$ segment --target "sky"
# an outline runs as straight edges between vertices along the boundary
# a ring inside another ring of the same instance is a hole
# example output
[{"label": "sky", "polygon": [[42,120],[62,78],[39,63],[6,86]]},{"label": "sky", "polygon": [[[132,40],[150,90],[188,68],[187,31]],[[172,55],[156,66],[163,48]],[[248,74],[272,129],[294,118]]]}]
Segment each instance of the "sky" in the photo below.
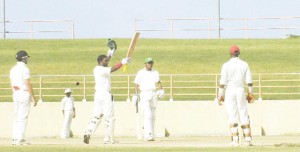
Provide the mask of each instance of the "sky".
[{"label": "sky", "polygon": [[[183,18],[218,18],[218,0],[6,0],[6,21],[13,21],[36,20],[74,20],[75,24],[75,38],[106,38],[110,37],[119,38],[130,38],[133,34],[135,25],[134,20],[139,19],[145,20],[154,19]],[[221,18],[227,18],[271,17],[300,16],[300,0],[221,0]],[[67,23],[36,23],[32,26],[34,30],[71,30],[71,24]],[[136,23],[138,29],[170,29],[170,22],[145,21]],[[271,37],[281,37],[285,34],[300,34],[300,29],[296,30],[291,30],[285,33],[281,30],[261,32],[259,31],[251,32],[248,37],[262,37],[268,35]],[[207,28],[208,22],[204,21],[177,21],[173,23],[175,28],[179,29],[188,28]],[[200,32],[190,31],[181,31],[173,33],[175,38],[205,38],[209,35],[207,31]],[[68,32],[64,33],[40,33],[34,34],[34,38],[71,38],[71,33]],[[267,21],[251,21],[248,23],[250,27],[258,27],[268,25],[276,27],[282,25],[282,20],[273,20]],[[27,23],[7,23],[7,31],[29,31],[31,26]],[[142,32],[141,37],[167,38],[171,36],[171,32]],[[244,21],[225,21],[221,23],[223,27],[244,27]],[[246,32],[236,31],[225,31],[221,33],[224,38],[230,38],[230,34],[237,37],[244,37]],[[7,38],[29,38],[31,34],[18,34],[8,33]],[[289,26],[296,26],[300,28],[300,17],[299,19],[286,21]],[[2,21],[3,15],[3,0],[0,0],[0,18]],[[212,28],[217,27],[217,21],[211,23]],[[217,31],[211,33],[212,37],[217,37]],[[1,23],[0,28],[3,29],[3,24]]]}]

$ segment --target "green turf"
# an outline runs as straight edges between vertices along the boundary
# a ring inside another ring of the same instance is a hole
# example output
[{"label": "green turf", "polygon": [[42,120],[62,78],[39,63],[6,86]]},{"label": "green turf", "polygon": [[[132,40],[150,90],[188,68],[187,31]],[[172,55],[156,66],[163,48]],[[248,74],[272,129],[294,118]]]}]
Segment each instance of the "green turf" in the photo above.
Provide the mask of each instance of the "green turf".
[{"label": "green turf", "polygon": [[[241,58],[248,62],[253,73],[300,72],[300,39],[273,39],[229,40],[179,40],[145,39],[140,39],[137,44],[133,59],[128,71],[129,74],[135,74],[137,70],[143,68],[143,61],[145,57],[150,56],[155,60],[155,68],[164,74],[176,74],[199,73],[203,74],[212,73],[220,73],[221,65],[229,59],[229,47],[233,44],[239,45],[241,49]],[[14,54],[21,49],[27,50],[31,57],[28,65],[31,69],[32,75],[49,74],[92,74],[92,70],[95,66],[97,56],[101,54],[106,54],[107,49],[106,44],[106,39],[85,39],[81,40],[0,40],[0,53],[2,58],[0,61],[1,66],[0,71],[1,75],[5,75],[9,74],[9,70],[15,63]],[[111,61],[111,66],[125,56],[130,40],[131,39],[116,39],[118,46],[118,50],[115,56]],[[116,74],[123,74],[119,70]]]},{"label": "green turf", "polygon": [[83,146],[82,147],[64,146],[57,146],[53,145],[45,146],[39,146],[35,145],[37,146],[12,147],[14,146],[2,146],[1,145],[0,150],[4,152],[81,152],[85,151],[90,152],[120,152],[118,151],[127,152],[149,152],[147,151],[156,152],[183,152],[181,151],[188,152],[275,152],[273,151],[280,152],[298,152],[300,149],[299,147],[250,147],[232,148],[228,147],[210,148],[190,148],[178,147],[174,148],[166,147],[147,147],[143,148],[139,147],[109,147],[111,146],[105,147]]},{"label": "green turf", "polygon": [[[131,65],[130,65],[126,74],[136,74],[138,70],[144,68],[143,61],[148,56],[153,58],[155,62],[154,68],[158,70],[161,74],[215,74],[220,73],[222,64],[229,59],[229,47],[234,44],[240,46],[241,50],[241,59],[247,61],[253,74],[258,73],[292,73],[300,71],[300,38],[294,38],[292,39],[251,39],[247,40],[243,39],[207,40],[191,40],[149,39],[139,39],[136,48]],[[0,53],[2,58],[0,61],[0,88],[2,88],[0,95],[8,95],[5,99],[1,98],[0,101],[6,101],[11,98],[11,92],[9,88],[9,81],[7,77],[10,69],[16,62],[14,58],[17,51],[22,49],[27,50],[31,57],[28,63],[31,70],[31,75],[60,75],[67,74],[91,75],[94,67],[97,65],[96,60],[97,56],[101,54],[106,54],[107,50],[106,43],[107,39],[90,39],[68,40],[11,40],[0,40]],[[52,82],[47,84],[46,88],[53,87],[60,88],[53,90],[45,90],[46,93],[60,94],[66,86],[75,89],[75,100],[83,99],[82,86],[76,86],[73,84],[77,81],[83,82],[82,78],[75,78],[70,77],[63,80],[64,84],[60,82],[63,78],[49,78],[43,79],[43,82]],[[201,96],[189,95],[180,96],[180,94],[187,93],[193,94],[204,92],[210,94],[214,94],[216,88],[204,89],[189,89],[175,88],[173,91],[175,100],[211,100],[215,95],[205,95]],[[118,44],[118,49],[115,55],[111,60],[110,65],[112,66],[124,56],[129,45],[131,39],[115,39]],[[209,83],[191,82],[192,83],[180,82],[188,78],[174,77],[174,87],[179,87],[183,84],[186,86],[213,86],[213,82]],[[126,87],[126,83],[121,85],[113,82],[113,92],[117,92],[123,96],[116,96],[116,100],[126,100],[127,90],[120,87]],[[265,94],[263,99],[299,99],[300,95],[271,95]],[[262,91],[275,92],[300,92],[300,87],[292,89],[278,88],[263,88]],[[87,100],[93,100],[93,77],[89,77],[87,85]],[[300,82],[291,82],[269,82],[262,84],[267,86],[286,85],[292,84],[298,87]],[[163,84],[166,88],[167,98],[170,91],[168,88],[170,85],[170,77],[162,77]],[[45,101],[58,101],[61,97],[44,96]],[[32,77],[35,89],[39,87],[39,77]],[[188,80],[201,81],[203,77],[192,77]],[[299,75],[291,77],[287,77],[283,79],[299,79]],[[127,81],[127,78],[111,78],[120,81]],[[114,75],[124,74],[120,69]],[[214,81],[215,77],[205,78]],[[131,77],[130,79],[131,83],[135,77]],[[267,80],[267,76],[261,78]],[[35,90],[36,96],[39,92]],[[257,86],[257,80],[254,84]],[[52,83],[57,81],[58,83]]]}]

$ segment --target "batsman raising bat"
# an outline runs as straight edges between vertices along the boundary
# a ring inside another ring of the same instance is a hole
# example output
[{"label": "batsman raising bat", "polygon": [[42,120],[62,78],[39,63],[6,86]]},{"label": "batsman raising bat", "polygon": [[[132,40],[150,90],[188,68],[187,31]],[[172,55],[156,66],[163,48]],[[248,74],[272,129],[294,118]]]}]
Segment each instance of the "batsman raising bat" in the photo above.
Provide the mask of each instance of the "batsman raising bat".
[{"label": "batsman raising bat", "polygon": [[84,138],[83,142],[89,145],[90,138],[95,132],[103,117],[105,121],[105,128],[106,130],[104,140],[104,144],[113,144],[117,142],[114,139],[114,125],[115,121],[113,105],[113,97],[111,93],[111,87],[110,74],[115,71],[119,69],[124,65],[130,63],[130,58],[124,58],[119,62],[112,67],[108,67],[108,62],[109,64],[110,59],[114,54],[117,48],[115,42],[109,39],[108,45],[110,49],[108,50],[107,55],[102,55],[98,56],[97,61],[98,65],[94,69],[95,87],[94,104],[94,108],[93,115],[86,129],[84,134]]},{"label": "batsman raising bat", "polygon": [[[223,99],[226,107],[226,108],[230,125],[230,129],[231,133],[232,141],[230,144],[233,146],[239,146],[238,123],[239,121],[243,130],[244,138],[244,144],[248,146],[252,146],[252,140],[251,133],[250,122],[248,114],[246,96],[244,86],[244,82],[246,81],[248,88],[248,94],[247,99],[249,103],[252,103],[254,99],[253,92],[251,72],[247,63],[243,61],[239,58],[240,50],[238,46],[232,46],[230,49],[230,53],[231,59],[227,62],[223,64],[221,72],[220,87],[218,93],[218,99],[221,103]],[[225,93],[225,98],[223,97]],[[225,90],[226,85],[226,92]]]},{"label": "batsman raising bat", "polygon": [[[140,34],[139,32],[136,32],[131,40],[131,42],[129,46],[129,49],[128,49],[126,57],[129,58],[131,58],[133,54],[135,46]],[[128,65],[127,63],[124,67],[123,72],[126,72]]]}]

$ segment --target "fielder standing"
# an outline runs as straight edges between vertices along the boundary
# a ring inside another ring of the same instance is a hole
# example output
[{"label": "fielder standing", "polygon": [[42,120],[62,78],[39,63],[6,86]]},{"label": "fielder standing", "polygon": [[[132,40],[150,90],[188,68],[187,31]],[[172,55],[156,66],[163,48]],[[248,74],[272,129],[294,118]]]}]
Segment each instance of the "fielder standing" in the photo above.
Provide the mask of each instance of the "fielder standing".
[{"label": "fielder standing", "polygon": [[[135,95],[131,98],[135,105],[138,101],[138,90],[140,86],[140,96],[142,111],[144,115],[144,140],[147,141],[154,141],[154,132],[155,116],[155,112],[157,104],[157,95],[159,98],[163,98],[165,94],[161,84],[159,75],[158,71],[152,69],[154,62],[152,58],[149,57],[145,59],[145,68],[139,71],[138,72],[136,76],[134,81],[135,85]],[[160,90],[156,92],[156,85],[158,85]]]},{"label": "fielder standing", "polygon": [[[253,95],[252,79],[250,70],[248,64],[239,58],[240,50],[238,46],[232,46],[230,49],[230,53],[231,59],[227,62],[223,64],[221,72],[220,86],[218,95],[218,99],[220,100],[224,99],[224,89],[225,91],[225,104],[227,112],[230,125],[230,129],[231,133],[232,141],[230,144],[233,146],[238,146],[239,141],[238,130],[238,123],[239,121],[243,130],[244,138],[245,136],[244,143],[245,145],[252,146],[251,139],[252,141],[251,133],[250,122],[248,114],[246,96],[244,87],[246,82],[248,86],[248,94]],[[226,91],[225,89],[226,86]]]},{"label": "fielder standing", "polygon": [[102,55],[98,56],[97,60],[98,64],[94,69],[95,87],[94,104],[94,108],[93,117],[92,117],[84,134],[84,143],[89,144],[90,137],[94,134],[103,116],[105,120],[105,129],[106,129],[104,141],[105,144],[114,144],[116,141],[113,139],[114,135],[114,126],[115,120],[113,106],[113,97],[111,93],[111,87],[110,74],[115,71],[122,67],[122,65],[127,64],[130,62],[130,58],[123,58],[121,62],[117,63],[116,65],[112,67],[108,67],[108,64],[110,59],[114,53],[115,49],[108,51],[108,56],[104,55]]},{"label": "fielder standing", "polygon": [[25,131],[27,124],[28,117],[30,109],[30,101],[32,101],[36,107],[37,103],[35,99],[33,92],[31,83],[30,82],[30,71],[28,67],[27,66],[27,61],[29,57],[29,56],[26,51],[22,50],[17,52],[16,56],[17,64],[10,71],[10,75],[11,87],[13,92],[14,112],[13,133],[12,138],[13,140],[12,145],[26,145],[30,144],[25,140]]},{"label": "fielder standing", "polygon": [[62,112],[64,116],[64,120],[62,129],[61,134],[61,138],[65,139],[73,136],[70,127],[71,127],[72,119],[75,118],[76,114],[75,112],[74,99],[72,95],[71,97],[72,90],[69,88],[67,88],[64,93],[67,95],[61,100],[61,106]]}]

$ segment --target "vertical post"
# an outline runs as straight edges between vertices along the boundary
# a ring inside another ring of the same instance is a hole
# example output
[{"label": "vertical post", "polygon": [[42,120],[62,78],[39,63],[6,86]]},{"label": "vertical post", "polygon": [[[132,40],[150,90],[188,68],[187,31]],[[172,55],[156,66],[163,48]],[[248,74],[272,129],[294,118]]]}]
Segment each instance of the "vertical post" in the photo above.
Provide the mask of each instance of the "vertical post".
[{"label": "vertical post", "polygon": [[42,76],[40,76],[39,79],[39,101],[37,102],[42,102]]},{"label": "vertical post", "polygon": [[171,38],[173,39],[174,38],[173,31],[173,20],[171,18]]},{"label": "vertical post", "polygon": [[75,37],[75,32],[74,28],[75,24],[74,26],[74,20],[72,20],[72,39],[76,38]]},{"label": "vertical post", "polygon": [[215,78],[215,96],[217,99],[218,95],[218,75],[216,73]]},{"label": "vertical post", "polygon": [[221,6],[220,0],[218,0],[218,37],[220,40],[221,36],[221,21],[220,23],[221,18],[220,9],[220,4]]},{"label": "vertical post", "polygon": [[212,38],[211,37],[211,31],[210,27],[212,26],[210,26],[211,22],[210,24],[210,17],[208,20],[208,39]]},{"label": "vertical post", "polygon": [[86,76],[84,76],[83,79],[83,98],[82,102],[84,102],[84,104],[87,100],[86,99]]},{"label": "vertical post", "polygon": [[6,12],[5,8],[6,8],[5,0],[3,0],[3,39],[6,39]]},{"label": "vertical post", "polygon": [[170,78],[170,97],[169,101],[173,101],[173,76],[171,73]]},{"label": "vertical post", "polygon": [[33,22],[30,22],[30,29],[31,39],[33,39]]},{"label": "vertical post", "polygon": [[260,73],[258,79],[259,77],[259,87],[258,85],[259,91],[259,96],[258,101],[262,101],[262,95],[261,84],[262,86],[261,81],[261,75]]},{"label": "vertical post", "polygon": [[286,35],[285,28],[285,17],[283,17],[283,32],[284,36],[283,37],[287,36]]},{"label": "vertical post", "polygon": [[215,77],[215,97],[214,101],[217,105],[221,106],[222,104],[218,99],[218,74],[216,74]]},{"label": "vertical post", "polygon": [[130,77],[128,74],[127,79],[127,100],[125,101],[130,102]]},{"label": "vertical post", "polygon": [[246,18],[244,18],[244,22],[245,34],[245,39],[248,39],[248,22]]}]

